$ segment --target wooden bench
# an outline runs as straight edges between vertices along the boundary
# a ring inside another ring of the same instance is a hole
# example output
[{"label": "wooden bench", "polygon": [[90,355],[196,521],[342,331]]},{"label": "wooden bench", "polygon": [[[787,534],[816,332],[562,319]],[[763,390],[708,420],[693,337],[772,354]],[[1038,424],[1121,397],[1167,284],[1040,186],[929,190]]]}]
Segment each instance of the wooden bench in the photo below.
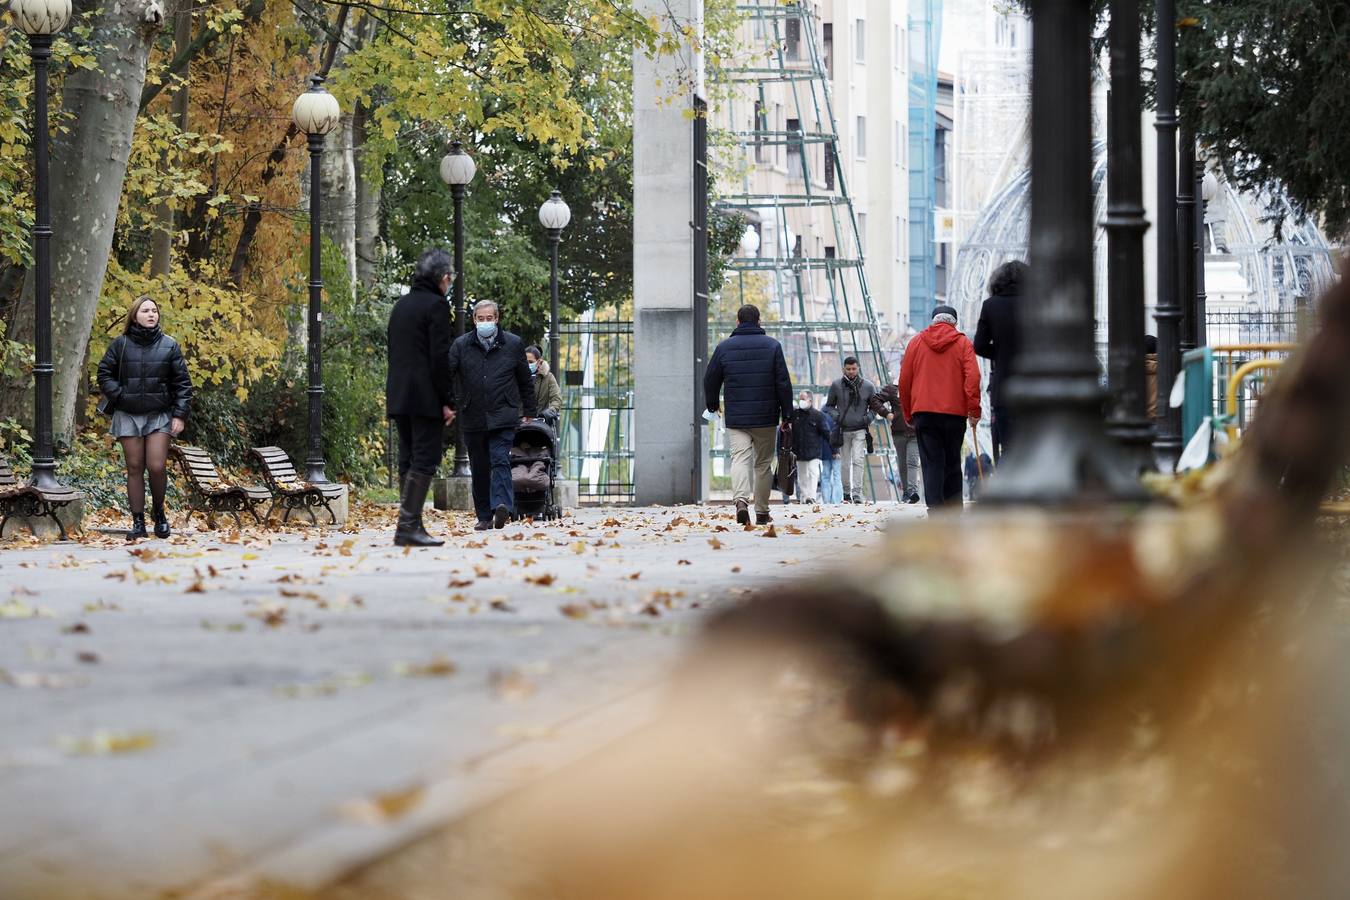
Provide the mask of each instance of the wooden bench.
[{"label": "wooden bench", "polygon": [[335,484],[314,484],[300,479],[290,459],[283,450],[277,447],[259,447],[251,449],[250,454],[257,464],[272,495],[273,503],[266,514],[268,519],[278,506],[286,510],[282,522],[286,521],[294,510],[303,509],[309,514],[311,521],[317,524],[314,508],[321,506],[329,512],[333,524],[337,523],[336,514],[329,503],[342,496],[343,486]]},{"label": "wooden bench", "polygon": [[[82,494],[75,489],[63,487],[55,490],[39,488],[29,483],[19,481],[6,457],[0,456],[0,536],[11,517],[17,516],[29,518],[47,517],[56,524],[62,540],[69,540],[66,530],[57,515],[58,510],[82,498]],[[36,530],[29,524],[30,530],[36,535]]]},{"label": "wooden bench", "polygon": [[239,512],[248,512],[259,525],[262,521],[255,507],[271,500],[273,495],[265,487],[231,484],[222,479],[210,455],[203,449],[187,444],[173,444],[169,452],[177,462],[186,482],[188,499],[188,513],[182,524],[186,526],[195,512],[204,514],[210,527],[216,528],[215,517],[217,513],[229,513],[233,518],[237,526],[242,526]]}]

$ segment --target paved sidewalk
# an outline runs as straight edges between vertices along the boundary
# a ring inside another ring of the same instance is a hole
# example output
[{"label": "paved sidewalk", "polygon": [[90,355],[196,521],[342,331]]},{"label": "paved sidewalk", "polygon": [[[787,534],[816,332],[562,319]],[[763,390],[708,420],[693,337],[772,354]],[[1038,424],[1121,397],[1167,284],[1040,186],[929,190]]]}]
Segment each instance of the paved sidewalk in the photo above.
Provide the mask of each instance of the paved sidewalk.
[{"label": "paved sidewalk", "polygon": [[465,519],[431,518],[434,531],[458,531],[445,548],[408,552],[391,546],[386,529],[286,533],[198,534],[129,547],[112,538],[83,544],[0,549],[0,895],[10,900],[37,897],[146,898],[232,875],[318,884],[340,865],[369,856],[495,796],[523,778],[549,771],[642,723],[656,687],[703,611],[743,590],[815,572],[874,542],[884,521],[922,515],[915,507],[776,507],[776,537],[736,528],[727,509],[588,510],[561,524],[472,534]]}]

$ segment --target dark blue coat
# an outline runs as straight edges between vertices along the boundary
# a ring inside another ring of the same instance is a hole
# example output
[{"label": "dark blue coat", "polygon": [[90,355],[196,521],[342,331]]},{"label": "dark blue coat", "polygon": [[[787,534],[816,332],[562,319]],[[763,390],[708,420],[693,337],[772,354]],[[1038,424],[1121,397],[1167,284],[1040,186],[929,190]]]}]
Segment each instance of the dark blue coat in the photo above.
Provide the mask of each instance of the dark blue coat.
[{"label": "dark blue coat", "polygon": [[741,324],[733,331],[731,336],[718,344],[709,362],[704,378],[705,402],[708,410],[715,412],[719,410],[719,395],[725,390],[725,425],[730,428],[744,429],[777,426],[781,420],[789,420],[793,411],[791,382],[781,345],[758,325]]}]

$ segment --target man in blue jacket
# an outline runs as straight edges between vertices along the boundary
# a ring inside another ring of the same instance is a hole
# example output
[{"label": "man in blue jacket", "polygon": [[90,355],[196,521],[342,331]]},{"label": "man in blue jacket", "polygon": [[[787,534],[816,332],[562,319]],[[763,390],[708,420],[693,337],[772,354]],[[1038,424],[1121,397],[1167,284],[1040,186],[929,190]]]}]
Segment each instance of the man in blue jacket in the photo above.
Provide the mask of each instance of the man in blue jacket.
[{"label": "man in blue jacket", "polygon": [[776,431],[780,422],[790,422],[792,414],[792,387],[782,348],[779,342],[768,336],[759,324],[760,312],[754,305],[745,305],[737,313],[737,326],[730,337],[718,344],[710,360],[704,377],[705,405],[710,412],[719,412],[719,394],[725,393],[725,423],[730,441],[732,482],[737,523],[749,525],[749,503],[753,493],[757,525],[770,523],[769,506]]}]

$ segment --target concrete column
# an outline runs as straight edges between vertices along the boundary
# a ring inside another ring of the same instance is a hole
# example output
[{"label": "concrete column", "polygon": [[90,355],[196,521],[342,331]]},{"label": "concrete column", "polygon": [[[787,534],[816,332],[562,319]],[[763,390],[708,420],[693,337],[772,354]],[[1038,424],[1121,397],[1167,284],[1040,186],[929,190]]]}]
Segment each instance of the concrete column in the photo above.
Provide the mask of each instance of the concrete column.
[{"label": "concrete column", "polygon": [[[690,117],[695,93],[702,90],[701,59],[686,45],[685,51],[653,58],[638,50],[634,56],[634,358],[632,362],[635,386],[634,437],[634,498],[639,505],[691,503],[701,499],[696,477],[700,440],[694,377],[694,330],[707,324],[694,322],[693,123]],[[668,32],[692,25],[701,36],[703,0],[635,0],[635,12],[645,17],[656,16]]]}]

